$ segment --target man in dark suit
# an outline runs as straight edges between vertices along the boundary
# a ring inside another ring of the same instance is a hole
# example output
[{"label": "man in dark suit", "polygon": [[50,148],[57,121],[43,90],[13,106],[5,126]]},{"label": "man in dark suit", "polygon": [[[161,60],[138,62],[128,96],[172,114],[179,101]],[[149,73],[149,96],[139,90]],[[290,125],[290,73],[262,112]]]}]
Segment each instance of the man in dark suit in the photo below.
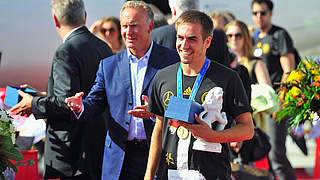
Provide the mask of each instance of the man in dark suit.
[{"label": "man in dark suit", "polygon": [[[212,41],[210,47],[207,49],[206,56],[210,59],[229,67],[230,63],[228,48],[226,44],[227,41],[225,33],[221,30],[214,29]],[[154,30],[151,34],[151,39],[157,43],[170,48],[176,49],[176,34],[175,23],[174,24],[162,26],[158,28],[154,29]],[[188,10],[194,9],[198,9],[199,0],[169,0],[169,5],[171,9],[172,16],[172,20],[174,23],[182,13]]]},{"label": "man in dark suit", "polygon": [[[70,108],[81,116],[80,121],[86,120],[86,118],[101,112],[107,108],[108,124],[108,130],[105,142],[105,147],[103,165],[102,179],[108,180],[129,179],[143,179],[146,168],[151,135],[154,124],[154,120],[134,117],[130,114],[141,114],[148,113],[142,109],[146,107],[148,100],[146,97],[150,94],[153,78],[157,71],[171,64],[178,62],[179,58],[177,52],[169,48],[158,45],[151,41],[150,34],[153,28],[153,11],[142,1],[128,1],[123,6],[120,13],[121,33],[127,48],[123,51],[115,55],[102,60],[99,67],[95,84],[88,95],[83,102],[81,97],[84,93],[78,93],[74,96],[66,99],[66,102]],[[143,118],[143,115],[138,116]]]},{"label": "man in dark suit", "polygon": [[108,45],[90,33],[85,26],[86,20],[86,15],[83,0],[52,0],[51,7],[54,21],[58,34],[63,40],[63,44],[59,46],[54,55],[51,73],[48,80],[47,91],[46,96],[39,96],[33,97],[28,94],[18,91],[23,98],[21,102],[10,110],[12,113],[21,114],[32,112],[37,119],[47,118],[47,123],[45,147],[45,171],[44,175],[46,179],[56,178],[67,179],[99,179],[101,175],[102,161],[104,145],[104,140],[106,132],[105,119],[105,113],[98,114],[89,121],[77,121],[74,117],[73,112],[64,104],[64,99],[80,91],[87,95],[93,85],[100,60],[112,55],[112,53]]}]

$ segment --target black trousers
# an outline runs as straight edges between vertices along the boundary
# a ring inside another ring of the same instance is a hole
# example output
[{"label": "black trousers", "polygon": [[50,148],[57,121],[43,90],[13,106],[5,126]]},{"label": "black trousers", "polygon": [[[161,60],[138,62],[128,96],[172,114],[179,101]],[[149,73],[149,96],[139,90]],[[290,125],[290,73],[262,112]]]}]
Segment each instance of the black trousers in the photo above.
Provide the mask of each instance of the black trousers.
[{"label": "black trousers", "polygon": [[145,174],[147,163],[149,148],[148,148],[146,140],[140,141],[135,140],[131,141],[128,141],[126,145],[125,156],[119,180],[143,180]]},{"label": "black trousers", "polygon": [[275,121],[276,120],[269,120],[268,123],[268,132],[267,132],[270,137],[271,149],[269,153],[269,161],[270,159],[272,169],[276,176],[279,180],[294,180],[296,179],[295,172],[290,163],[286,155],[286,148],[285,144],[286,140],[286,137],[288,133],[288,121],[289,117],[287,116],[282,120],[281,120],[280,124]]}]

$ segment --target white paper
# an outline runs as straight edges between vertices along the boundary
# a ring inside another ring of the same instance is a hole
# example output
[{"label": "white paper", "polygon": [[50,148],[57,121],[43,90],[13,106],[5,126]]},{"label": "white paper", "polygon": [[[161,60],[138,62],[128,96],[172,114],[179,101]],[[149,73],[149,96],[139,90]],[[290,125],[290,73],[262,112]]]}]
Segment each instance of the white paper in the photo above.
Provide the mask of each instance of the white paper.
[{"label": "white paper", "polygon": [[168,179],[171,180],[206,180],[204,176],[198,171],[194,170],[173,170],[169,169],[168,172]]}]

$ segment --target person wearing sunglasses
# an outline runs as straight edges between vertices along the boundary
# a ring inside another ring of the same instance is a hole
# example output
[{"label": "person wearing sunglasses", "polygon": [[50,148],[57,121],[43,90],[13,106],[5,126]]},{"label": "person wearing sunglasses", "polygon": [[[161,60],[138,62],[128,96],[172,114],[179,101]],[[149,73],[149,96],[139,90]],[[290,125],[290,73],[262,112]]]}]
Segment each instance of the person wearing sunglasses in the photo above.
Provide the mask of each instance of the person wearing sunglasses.
[{"label": "person wearing sunglasses", "polygon": [[[269,0],[253,0],[251,4],[252,18],[259,29],[258,31],[254,33],[254,55],[263,59],[266,64],[274,90],[277,90],[280,86],[280,82],[285,81],[289,74],[295,67],[295,61],[293,41],[287,31],[281,27],[272,24],[273,8],[273,2]],[[275,174],[279,180],[286,179],[296,179],[294,171],[286,155],[286,149],[285,144],[287,133],[287,121],[288,117],[287,117],[279,123],[272,121],[268,121],[268,133],[272,147],[269,156],[272,168]],[[274,119],[276,114],[274,113]]]},{"label": "person wearing sunglasses", "polygon": [[262,84],[262,83],[267,84],[271,86],[271,82],[270,80],[268,71],[264,62],[260,60],[253,56],[253,49],[252,42],[247,26],[244,22],[237,20],[236,21],[232,21],[225,26],[225,31],[230,47],[236,54],[236,58],[238,62],[238,64],[240,64],[246,67],[250,73],[249,75],[251,80],[250,80],[252,85],[253,84],[257,83]]},{"label": "person wearing sunglasses", "polygon": [[120,31],[120,22],[118,18],[110,16],[111,17],[105,17],[93,23],[91,27],[90,26],[90,31],[94,34],[95,34],[101,39],[105,41],[109,46],[114,54],[115,54],[121,51],[125,48],[125,46],[122,39]]},{"label": "person wearing sunglasses", "polygon": [[[267,122],[270,121],[270,116],[273,111],[277,108],[278,104],[276,100],[276,94],[272,88],[270,79],[269,74],[267,68],[265,64],[260,58],[254,57],[253,53],[253,49],[252,40],[247,26],[244,22],[238,20],[232,21],[225,26],[225,32],[227,36],[230,48],[236,55],[236,66],[242,65],[248,70],[249,79],[242,79],[245,88],[245,84],[248,80],[251,85],[249,93],[249,100],[253,109],[253,118],[257,126],[262,130],[267,131]],[[240,155],[242,163],[247,164],[255,160],[252,157],[252,150],[250,141],[245,142],[234,142],[230,143],[230,147],[236,153],[232,153],[236,156]]]}]

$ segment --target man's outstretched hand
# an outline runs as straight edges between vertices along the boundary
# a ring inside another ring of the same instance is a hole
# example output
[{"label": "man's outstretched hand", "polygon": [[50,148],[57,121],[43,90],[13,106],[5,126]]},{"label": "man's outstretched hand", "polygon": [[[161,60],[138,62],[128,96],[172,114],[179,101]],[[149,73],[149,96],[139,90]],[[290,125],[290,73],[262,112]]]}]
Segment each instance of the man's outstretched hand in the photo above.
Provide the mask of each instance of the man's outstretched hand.
[{"label": "man's outstretched hand", "polygon": [[137,106],[133,108],[136,110],[130,110],[129,109],[128,114],[130,114],[135,117],[146,119],[151,117],[155,117],[155,115],[153,113],[145,111],[147,110],[149,100],[147,96],[143,95],[142,96],[143,100],[145,101],[145,105]]},{"label": "man's outstretched hand", "polygon": [[76,93],[75,96],[72,96],[65,99],[65,102],[70,109],[76,113],[80,113],[82,110],[82,96],[85,94],[82,92],[78,92],[80,93]]},{"label": "man's outstretched hand", "polygon": [[20,90],[18,90],[19,95],[22,97],[22,100],[16,105],[9,110],[10,115],[25,115],[29,116],[32,112],[31,106],[32,108],[32,102],[33,96]]}]

